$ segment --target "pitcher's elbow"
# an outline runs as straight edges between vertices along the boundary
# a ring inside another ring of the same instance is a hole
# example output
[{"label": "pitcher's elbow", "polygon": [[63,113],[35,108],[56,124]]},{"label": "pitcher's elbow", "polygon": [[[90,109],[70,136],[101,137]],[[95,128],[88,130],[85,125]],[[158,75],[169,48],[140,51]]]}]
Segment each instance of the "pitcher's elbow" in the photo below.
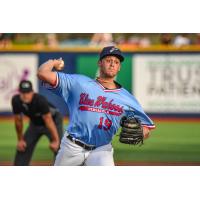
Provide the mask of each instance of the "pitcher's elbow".
[{"label": "pitcher's elbow", "polygon": [[41,80],[43,80],[43,74],[39,69],[37,72],[37,77]]}]

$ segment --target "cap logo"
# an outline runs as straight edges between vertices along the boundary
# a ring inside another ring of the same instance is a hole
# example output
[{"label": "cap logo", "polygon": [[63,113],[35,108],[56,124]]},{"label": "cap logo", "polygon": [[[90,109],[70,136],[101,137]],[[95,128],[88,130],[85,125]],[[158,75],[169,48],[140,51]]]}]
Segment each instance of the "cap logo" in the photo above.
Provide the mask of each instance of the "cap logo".
[{"label": "cap logo", "polygon": [[30,87],[29,83],[23,83],[22,86],[22,88],[29,88]]},{"label": "cap logo", "polygon": [[109,51],[112,52],[116,50],[118,50],[118,49],[114,47]]}]

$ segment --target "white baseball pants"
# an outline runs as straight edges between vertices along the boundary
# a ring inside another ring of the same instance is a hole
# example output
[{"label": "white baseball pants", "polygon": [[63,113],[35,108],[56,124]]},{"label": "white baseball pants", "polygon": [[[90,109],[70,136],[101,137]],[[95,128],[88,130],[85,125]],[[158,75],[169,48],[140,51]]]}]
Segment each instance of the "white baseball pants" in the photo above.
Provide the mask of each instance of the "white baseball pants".
[{"label": "white baseball pants", "polygon": [[62,139],[61,143],[60,148],[56,157],[55,164],[53,165],[58,166],[82,166],[80,165],[89,166],[114,166],[113,152],[113,148],[111,144],[109,144],[102,146],[90,151],[86,150],[83,148],[74,143],[67,138],[67,132]]}]

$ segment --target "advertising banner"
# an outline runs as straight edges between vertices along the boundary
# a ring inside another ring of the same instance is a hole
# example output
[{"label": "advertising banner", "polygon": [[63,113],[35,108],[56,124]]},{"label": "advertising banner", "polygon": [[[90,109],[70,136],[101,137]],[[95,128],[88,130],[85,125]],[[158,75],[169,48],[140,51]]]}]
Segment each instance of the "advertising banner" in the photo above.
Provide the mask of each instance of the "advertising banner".
[{"label": "advertising banner", "polygon": [[0,76],[0,110],[1,112],[6,111],[11,111],[11,102],[12,96],[18,92],[18,86],[20,81],[24,79],[28,79],[28,80],[32,81],[34,91],[38,91],[38,82],[37,78],[36,73],[38,62],[38,56],[35,54],[14,54],[10,53],[8,54],[1,54],[0,57],[0,71],[1,69]]},{"label": "advertising banner", "polygon": [[194,54],[186,53],[182,54],[174,53],[176,54],[168,53],[166,54],[137,54],[133,56],[133,68],[132,77],[133,93],[139,101],[146,112],[167,113],[200,113],[200,54]]}]

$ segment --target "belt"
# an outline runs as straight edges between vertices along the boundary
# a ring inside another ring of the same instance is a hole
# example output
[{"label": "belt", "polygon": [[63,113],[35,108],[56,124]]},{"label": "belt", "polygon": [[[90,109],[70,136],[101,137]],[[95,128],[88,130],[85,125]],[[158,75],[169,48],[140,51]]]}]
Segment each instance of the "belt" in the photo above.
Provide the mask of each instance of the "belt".
[{"label": "belt", "polygon": [[93,150],[97,148],[94,146],[90,146],[86,144],[85,144],[82,142],[78,140],[77,140],[70,135],[67,135],[67,138],[74,143],[82,147],[86,150]]}]

